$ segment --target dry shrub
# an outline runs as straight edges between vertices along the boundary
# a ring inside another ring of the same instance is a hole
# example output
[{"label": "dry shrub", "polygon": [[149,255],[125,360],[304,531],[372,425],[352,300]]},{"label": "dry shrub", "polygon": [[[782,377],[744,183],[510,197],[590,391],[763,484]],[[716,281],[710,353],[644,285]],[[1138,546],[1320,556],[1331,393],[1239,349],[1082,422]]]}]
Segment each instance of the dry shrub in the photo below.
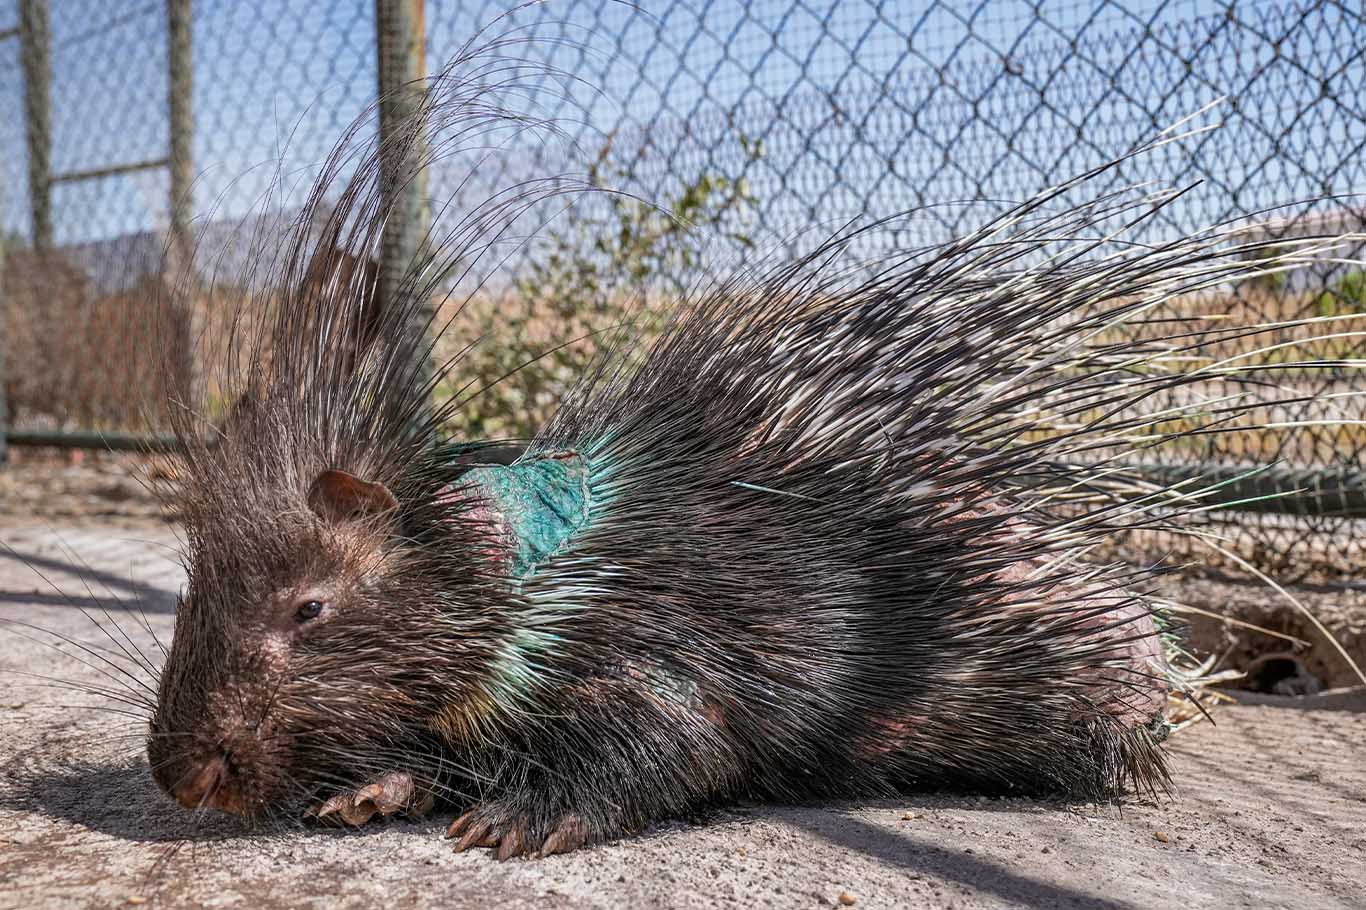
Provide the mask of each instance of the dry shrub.
[{"label": "dry shrub", "polygon": [[161,275],[149,274],[121,292],[99,294],[89,276],[57,251],[18,251],[7,254],[2,282],[5,380],[9,422],[20,427],[112,429],[141,429],[159,425],[173,376],[164,371],[163,357],[181,352],[188,338],[188,324],[185,313],[165,305],[166,294]]}]

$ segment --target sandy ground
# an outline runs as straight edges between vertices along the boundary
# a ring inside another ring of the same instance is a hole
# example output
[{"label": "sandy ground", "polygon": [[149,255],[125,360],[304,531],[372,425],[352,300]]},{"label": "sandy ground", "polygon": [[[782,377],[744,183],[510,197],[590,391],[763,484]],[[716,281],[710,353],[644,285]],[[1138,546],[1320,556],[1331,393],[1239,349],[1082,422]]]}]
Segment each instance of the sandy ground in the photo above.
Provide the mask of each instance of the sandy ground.
[{"label": "sandy ground", "polygon": [[[1366,905],[1366,692],[1333,693],[1299,699],[1266,696],[1218,711],[1217,725],[1203,724],[1177,735],[1172,745],[1177,793],[1171,800],[1136,799],[1118,807],[922,795],[868,805],[740,806],[699,824],[667,823],[635,839],[547,860],[498,863],[485,853],[453,855],[439,834],[445,821],[387,823],[357,832],[309,828],[283,835],[252,834],[228,819],[198,818],[170,804],[146,773],[137,718],[67,705],[93,702],[87,695],[42,687],[27,672],[98,684],[100,673],[25,637],[12,624],[0,639],[0,906],[9,907],[652,907],[1098,907],[1102,908],[1359,907]],[[169,638],[175,590],[180,583],[166,526],[118,530],[92,525],[55,530],[11,521],[0,524],[0,538],[14,550],[0,553],[0,618],[27,622],[88,641],[99,635],[85,611],[114,599],[141,605],[143,613],[115,605],[109,615],[148,653]]]}]

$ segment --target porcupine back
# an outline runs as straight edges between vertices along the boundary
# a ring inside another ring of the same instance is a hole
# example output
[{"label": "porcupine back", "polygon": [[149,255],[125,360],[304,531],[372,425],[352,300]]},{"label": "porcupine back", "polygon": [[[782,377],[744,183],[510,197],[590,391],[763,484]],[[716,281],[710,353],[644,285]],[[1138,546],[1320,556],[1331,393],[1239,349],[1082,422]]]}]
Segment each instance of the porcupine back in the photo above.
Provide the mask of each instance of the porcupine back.
[{"label": "porcupine back", "polygon": [[[615,669],[705,723],[723,744],[702,774],[760,795],[888,791],[911,783],[1111,797],[1128,786],[1164,787],[1161,713],[1169,680],[1137,572],[1084,564],[1077,557],[1104,535],[1147,516],[1142,507],[1091,515],[1074,500],[1065,518],[1041,508],[1046,497],[1087,478],[1065,459],[1113,428],[1088,426],[1088,437],[1021,442],[1041,421],[1028,413],[1061,367],[1075,371],[1055,394],[1083,396],[1093,412],[1138,394],[1137,386],[1102,391],[1124,345],[1105,352],[1083,339],[1162,294],[1188,290],[1205,252],[1192,245],[1170,263],[1159,288],[1135,261],[1106,276],[1081,268],[1014,274],[1006,268],[1020,251],[1038,252],[1044,230],[1015,232],[1003,221],[969,241],[868,280],[820,277],[844,237],[802,265],[709,288],[684,306],[655,349],[567,405],[528,454],[581,458],[588,474],[586,516],[570,542],[527,580],[529,640],[553,636],[554,662],[576,678],[594,678],[620,654],[653,656]],[[618,719],[605,715],[566,738],[603,736]],[[1097,507],[1116,509],[1114,497],[1096,494]],[[639,750],[668,750],[666,735]],[[1075,290],[1099,285],[1104,297]]]},{"label": "porcupine back", "polygon": [[[1193,367],[1189,325],[1156,331],[1143,323],[1166,303],[1246,278],[1252,246],[1213,230],[1164,246],[1130,245],[1127,233],[1174,194],[1118,193],[1071,206],[1062,201],[1109,170],[1102,168],[1022,204],[958,243],[846,271],[838,263],[865,228],[839,236],[798,263],[713,284],[683,304],[657,344],[628,369],[606,371],[597,387],[573,399],[536,441],[533,452],[577,452],[589,471],[589,516],[563,554],[543,564],[526,588],[558,635],[558,660],[578,649],[580,677],[618,654],[654,654],[653,667],[624,667],[665,700],[683,701],[730,750],[710,773],[758,793],[873,791],[911,783],[1099,796],[1166,787],[1162,708],[1180,674],[1167,665],[1146,591],[1152,572],[1085,561],[1088,551],[1128,528],[1180,527],[1205,490],[1144,484],[1116,469],[1142,447],[1177,436],[1156,426],[1174,415],[1138,407],[1158,392],[1184,391],[1178,411],[1199,433],[1246,412],[1256,401],[1225,361]],[[1266,328],[1233,327],[1202,341],[1254,338]],[[1272,265],[1292,268],[1298,252]]]},{"label": "porcupine back", "polygon": [[[1093,546],[1129,528],[1180,524],[1195,491],[1138,483],[1114,469],[1140,445],[1217,425],[1254,401],[1228,385],[1238,365],[1187,363],[1197,344],[1182,327],[1127,333],[1167,302],[1312,255],[1289,246],[1252,266],[1253,247],[1214,231],[1155,247],[1129,244],[1123,234],[1172,195],[1125,193],[1069,204],[1107,167],[1022,203],[959,242],[858,264],[849,250],[886,222],[842,233],[796,263],[732,271],[680,301],[661,334],[640,356],[605,357],[516,464],[460,474],[436,438],[459,412],[461,395],[424,411],[431,389],[418,366],[425,342],[407,331],[444,276],[491,251],[507,217],[566,190],[566,183],[524,184],[438,233],[379,317],[376,343],[357,355],[349,326],[373,317],[363,286],[349,294],[302,275],[327,266],[299,235],[276,268],[288,293],[265,334],[271,357],[248,357],[244,419],[207,446],[190,411],[179,426],[191,466],[183,490],[195,608],[177,615],[176,645],[187,655],[235,633],[223,624],[242,588],[241,567],[289,563],[314,527],[307,494],[318,473],[341,469],[391,490],[400,510],[400,544],[383,559],[401,566],[381,623],[354,629],[308,666],[316,677],[382,657],[381,685],[308,692],[298,679],[268,706],[357,745],[294,742],[319,767],[341,755],[349,773],[392,766],[394,749],[432,728],[463,749],[455,762],[471,780],[515,780],[553,760],[555,773],[614,806],[611,822],[582,811],[605,833],[730,795],[870,794],[914,784],[1102,796],[1164,785],[1161,709],[1169,684],[1144,588],[1148,572],[1085,561]],[[413,129],[365,158],[336,205],[328,241],[352,255],[374,249],[387,217],[377,175],[385,155],[403,155],[423,124],[476,145],[527,124],[496,107],[487,83],[503,65],[487,48],[467,53],[440,78]],[[204,686],[251,669],[173,654],[163,688]],[[475,694],[419,719],[416,708],[444,699],[454,677]],[[1181,388],[1185,403],[1158,414],[1137,408],[1156,393]],[[1256,327],[1211,330],[1201,340],[1259,334]],[[312,202],[340,177],[337,157]],[[1189,419],[1177,434],[1156,427],[1177,415]]]}]

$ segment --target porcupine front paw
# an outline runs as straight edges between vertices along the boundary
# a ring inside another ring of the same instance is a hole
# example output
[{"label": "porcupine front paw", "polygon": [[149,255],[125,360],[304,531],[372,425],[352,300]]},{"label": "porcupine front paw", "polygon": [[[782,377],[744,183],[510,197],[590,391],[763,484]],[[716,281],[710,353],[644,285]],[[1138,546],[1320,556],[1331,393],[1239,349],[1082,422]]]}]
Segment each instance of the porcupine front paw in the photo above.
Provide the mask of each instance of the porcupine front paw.
[{"label": "porcupine front paw", "polygon": [[458,838],[454,846],[454,852],[463,852],[472,847],[496,847],[495,856],[501,861],[520,856],[535,858],[573,851],[597,839],[581,816],[568,812],[550,816],[540,816],[534,813],[512,809],[493,801],[479,804],[455,819],[449,826],[446,833],[447,838]]},{"label": "porcupine front paw", "polygon": [[395,771],[386,773],[367,785],[337,794],[309,809],[307,814],[325,821],[361,827],[377,814],[384,817],[400,812],[419,818],[429,812],[434,804],[434,797],[430,792],[418,785],[408,773]]}]

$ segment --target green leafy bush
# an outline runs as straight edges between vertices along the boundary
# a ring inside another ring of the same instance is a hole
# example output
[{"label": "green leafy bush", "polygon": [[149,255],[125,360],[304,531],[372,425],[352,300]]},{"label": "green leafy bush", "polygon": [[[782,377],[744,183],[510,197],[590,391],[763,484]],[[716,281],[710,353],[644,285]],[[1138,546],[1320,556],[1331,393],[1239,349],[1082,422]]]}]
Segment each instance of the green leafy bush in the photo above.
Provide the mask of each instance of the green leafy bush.
[{"label": "green leafy bush", "polygon": [[[555,405],[607,345],[621,337],[620,329],[629,326],[637,346],[652,338],[662,300],[676,299],[696,276],[703,244],[718,238],[743,246],[753,246],[746,229],[755,202],[746,181],[704,172],[659,208],[631,195],[608,192],[594,195],[559,226],[547,229],[538,247],[520,269],[510,291],[496,300],[479,301],[471,314],[476,342],[457,366],[445,394],[484,389],[461,409],[460,426],[451,429],[466,438],[528,437],[552,414]],[[631,177],[627,169],[610,157],[610,143],[598,156],[588,175],[595,186],[623,185]],[[746,143],[742,146],[752,159],[760,156],[758,146]]]},{"label": "green leafy bush", "polygon": [[1317,315],[1325,317],[1366,313],[1366,271],[1356,270],[1347,273],[1340,278],[1333,287],[1320,293],[1316,299],[1315,307]]}]

